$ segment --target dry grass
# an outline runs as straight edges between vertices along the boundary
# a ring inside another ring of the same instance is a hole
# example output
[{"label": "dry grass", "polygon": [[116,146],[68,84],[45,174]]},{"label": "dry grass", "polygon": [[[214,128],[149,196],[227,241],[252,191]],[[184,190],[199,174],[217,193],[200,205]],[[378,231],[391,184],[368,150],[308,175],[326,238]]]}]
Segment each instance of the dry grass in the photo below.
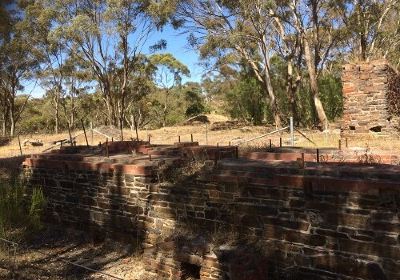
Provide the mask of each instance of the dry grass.
[{"label": "dry grass", "polygon": [[[91,280],[97,279],[110,280],[115,279],[104,274],[108,274],[122,279],[131,280],[140,280],[151,279],[146,272],[141,251],[136,249],[129,243],[119,243],[112,239],[108,239],[100,243],[93,243],[89,241],[90,237],[85,232],[75,231],[70,229],[60,228],[56,230],[49,228],[45,232],[32,237],[30,241],[22,242],[22,245],[16,248],[15,255],[12,247],[7,247],[6,244],[0,242],[0,279],[52,280],[73,279],[84,279]],[[76,263],[83,266],[98,270],[98,272],[94,272],[77,267],[67,263],[68,262]]]},{"label": "dry grass", "polygon": [[[143,130],[139,132],[139,138],[146,141],[150,135],[152,144],[172,144],[178,141],[179,135],[182,142],[190,141],[192,133],[194,141],[198,141],[202,145],[229,145],[230,142],[233,145],[247,139],[253,138],[269,132],[274,129],[270,127],[254,126],[245,127],[238,129],[215,131],[211,131],[208,125],[196,125],[192,126],[181,126],[169,127],[153,130]],[[400,141],[399,137],[379,136],[372,134],[357,138],[350,138],[348,141],[349,147],[371,148],[395,152],[400,150]],[[324,132],[308,130],[301,130],[315,145],[299,134],[295,132],[295,145],[303,147],[338,147],[338,143],[340,135],[338,130],[328,132]],[[40,153],[53,146],[52,142],[62,139],[69,139],[67,132],[55,135],[47,134],[28,135],[20,136],[21,142],[25,139],[39,139],[44,142],[44,146],[38,147],[27,146],[22,148],[22,153],[25,155]],[[282,137],[283,145],[286,146],[290,145],[290,134],[286,132],[267,136],[263,138],[243,144],[240,147],[248,147],[261,148],[269,146],[269,139],[271,139],[273,146],[279,146],[279,137]],[[18,139],[14,138],[8,145],[0,147],[0,158],[8,158],[20,155]],[[95,133],[92,140],[90,131],[88,134],[88,140],[90,145],[95,145],[106,140],[104,136]],[[86,145],[84,134],[76,137],[77,145]],[[136,137],[131,130],[125,130],[124,134],[127,139]],[[82,131],[74,131],[73,135],[80,134]],[[342,145],[345,145],[344,140]]]}]

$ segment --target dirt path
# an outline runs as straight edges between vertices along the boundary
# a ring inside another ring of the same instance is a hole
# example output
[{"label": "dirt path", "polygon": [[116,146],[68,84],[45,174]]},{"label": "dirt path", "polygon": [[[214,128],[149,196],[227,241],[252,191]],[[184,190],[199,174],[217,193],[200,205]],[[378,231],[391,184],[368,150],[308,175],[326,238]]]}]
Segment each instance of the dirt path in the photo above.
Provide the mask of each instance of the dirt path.
[{"label": "dirt path", "polygon": [[[36,236],[30,241],[22,244],[22,248],[18,248],[14,259],[13,250],[8,251],[4,243],[0,252],[0,279],[25,279],[29,280],[34,279],[45,280],[49,279],[53,280],[64,279],[105,279],[109,280],[116,279],[136,280],[153,279],[146,274],[139,252],[131,245],[118,243],[111,240],[107,240],[99,244],[95,244],[88,239],[84,232],[65,230],[60,228],[56,229],[47,230]],[[100,271],[95,272],[70,264],[73,263]],[[104,274],[109,274],[118,278],[114,278]]]}]

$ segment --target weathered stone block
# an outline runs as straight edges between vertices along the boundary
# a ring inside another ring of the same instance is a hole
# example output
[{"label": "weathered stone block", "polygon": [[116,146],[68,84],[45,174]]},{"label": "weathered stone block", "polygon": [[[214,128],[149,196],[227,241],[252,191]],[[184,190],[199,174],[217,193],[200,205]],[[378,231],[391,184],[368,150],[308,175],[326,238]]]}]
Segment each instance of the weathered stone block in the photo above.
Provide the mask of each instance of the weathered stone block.
[{"label": "weathered stone block", "polygon": [[[400,92],[393,93],[388,85],[388,81],[392,79],[395,74],[394,70],[390,68],[387,62],[383,61],[372,61],[355,64],[351,64],[343,66],[342,79],[343,87],[342,91],[344,96],[344,114],[341,127],[343,135],[346,136],[358,133],[367,133],[371,131],[382,133],[391,133],[396,132],[396,123],[389,120],[399,112],[394,114],[395,110],[388,109],[393,99],[393,95],[400,95]],[[391,100],[389,100],[389,92]]]}]

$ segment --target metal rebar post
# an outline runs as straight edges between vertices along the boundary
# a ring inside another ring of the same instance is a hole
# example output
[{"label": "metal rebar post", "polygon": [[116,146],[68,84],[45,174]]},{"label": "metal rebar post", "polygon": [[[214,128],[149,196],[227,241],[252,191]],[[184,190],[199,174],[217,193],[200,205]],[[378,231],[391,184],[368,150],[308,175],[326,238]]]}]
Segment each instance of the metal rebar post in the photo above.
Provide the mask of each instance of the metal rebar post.
[{"label": "metal rebar post", "polygon": [[290,134],[291,142],[291,146],[294,146],[294,126],[293,117],[290,117]]},{"label": "metal rebar post", "polygon": [[107,138],[105,144],[106,152],[106,156],[108,159],[109,155],[109,149],[108,144],[108,140]]},{"label": "metal rebar post", "polygon": [[239,148],[237,145],[235,148],[235,154],[237,160],[239,157]]}]

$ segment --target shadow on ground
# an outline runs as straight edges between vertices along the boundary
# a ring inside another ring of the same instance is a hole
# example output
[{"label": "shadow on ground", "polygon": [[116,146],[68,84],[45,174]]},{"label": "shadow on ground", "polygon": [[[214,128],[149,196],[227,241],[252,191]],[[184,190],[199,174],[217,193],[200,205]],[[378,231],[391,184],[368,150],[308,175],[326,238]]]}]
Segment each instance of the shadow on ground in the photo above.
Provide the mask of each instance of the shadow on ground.
[{"label": "shadow on ground", "polygon": [[[0,279],[21,279],[34,280],[50,279],[54,280],[65,279],[146,279],[145,272],[136,248],[132,245],[119,243],[112,240],[107,239],[99,241],[99,239],[87,234],[86,232],[58,227],[48,227],[47,229],[33,236],[22,244],[18,249],[14,260],[13,251],[8,252],[5,249],[0,256]],[[100,271],[95,272],[77,266],[70,263],[73,263]],[[105,274],[116,276],[119,278],[114,278]]]}]

